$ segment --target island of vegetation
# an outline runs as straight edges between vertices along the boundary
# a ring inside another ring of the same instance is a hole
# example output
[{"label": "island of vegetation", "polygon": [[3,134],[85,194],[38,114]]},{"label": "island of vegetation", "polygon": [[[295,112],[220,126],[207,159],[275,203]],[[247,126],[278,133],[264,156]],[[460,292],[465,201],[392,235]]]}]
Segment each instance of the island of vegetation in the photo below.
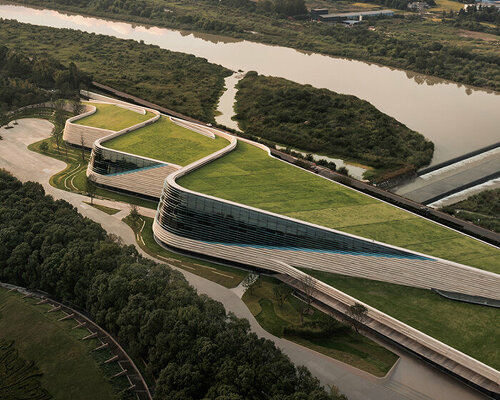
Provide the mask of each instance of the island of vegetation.
[{"label": "island of vegetation", "polygon": [[352,160],[376,168],[368,171],[368,177],[372,178],[382,171],[398,169],[415,170],[429,163],[432,158],[434,145],[422,135],[411,130],[391,117],[381,112],[369,103],[354,96],[338,94],[326,89],[316,89],[309,85],[302,85],[280,78],[262,76],[250,71],[238,84],[235,107],[236,113],[235,117],[245,134],[315,153]]}]

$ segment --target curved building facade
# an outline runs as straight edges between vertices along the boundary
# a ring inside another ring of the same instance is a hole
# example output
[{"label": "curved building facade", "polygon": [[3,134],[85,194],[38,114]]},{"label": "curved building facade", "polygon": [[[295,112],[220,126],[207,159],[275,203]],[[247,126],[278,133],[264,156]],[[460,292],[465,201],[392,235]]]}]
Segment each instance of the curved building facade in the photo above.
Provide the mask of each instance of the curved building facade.
[{"label": "curved building facade", "polygon": [[[88,132],[93,144],[87,175],[94,177],[97,183],[110,188],[160,199],[153,227],[154,236],[158,243],[170,248],[219,260],[282,273],[298,280],[311,277],[299,269],[305,268],[429,289],[431,288],[500,300],[500,276],[496,274],[339,231],[189,190],[179,185],[176,180],[234,150],[240,139],[270,153],[268,148],[260,144],[241,139],[209,127],[180,120],[174,122],[206,136],[218,135],[230,141],[228,146],[185,167],[104,147],[102,142],[155,122],[160,116],[158,112],[152,119],[119,132],[97,132],[91,127]],[[415,353],[427,348],[437,354],[439,359],[452,361],[459,366],[453,372],[470,380],[469,371],[474,370],[479,376],[474,382],[480,386],[497,387],[498,371],[367,305],[369,320],[398,332],[407,347],[411,341],[416,344]],[[311,279],[312,284],[318,292],[348,307],[358,301],[318,280]],[[67,138],[72,138],[79,144],[81,133],[73,135],[71,131],[74,125],[70,123]],[[102,135],[95,139],[93,135]]]},{"label": "curved building facade", "polygon": [[[163,245],[188,252],[267,270],[275,270],[277,263],[283,263],[292,267],[305,268],[383,281],[428,289],[437,289],[500,300],[500,294],[496,288],[500,287],[500,277],[496,274],[389,245],[240,204],[191,191],[179,185],[175,180],[210,161],[205,159],[178,170],[167,177],[153,226],[154,237]],[[233,143],[208,159],[218,158],[233,149]]]}]

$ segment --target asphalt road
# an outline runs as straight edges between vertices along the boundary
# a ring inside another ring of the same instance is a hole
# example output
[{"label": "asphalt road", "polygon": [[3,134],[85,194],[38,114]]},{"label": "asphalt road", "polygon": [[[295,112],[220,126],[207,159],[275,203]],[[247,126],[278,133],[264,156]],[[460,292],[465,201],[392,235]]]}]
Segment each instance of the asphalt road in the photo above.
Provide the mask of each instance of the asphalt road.
[{"label": "asphalt road", "polygon": [[[352,400],[474,400],[485,399],[482,395],[420,361],[392,349],[400,355],[400,360],[385,378],[377,378],[367,373],[286,340],[275,337],[262,329],[240,298],[241,292],[238,288],[232,290],[180,269],[186,278],[199,292],[223,303],[227,310],[232,312],[238,316],[249,320],[252,329],[257,335],[274,341],[295,363],[307,366],[311,371],[325,386],[334,384]],[[65,163],[28,150],[27,145],[49,136],[52,128],[49,122],[42,120],[27,119],[22,121],[13,129],[7,130],[1,129],[0,133],[4,140],[0,141],[0,168],[5,168],[22,181],[37,181],[43,185],[47,193],[58,199],[63,199],[74,205],[84,215],[99,223],[109,232],[120,236],[125,244],[136,244],[134,232],[120,220],[128,213],[129,205],[114,202],[110,203],[98,202],[123,211],[111,216],[84,203],[88,198],[77,194],[56,189],[48,183],[51,176],[64,168]],[[151,210],[144,211],[152,215]]]}]

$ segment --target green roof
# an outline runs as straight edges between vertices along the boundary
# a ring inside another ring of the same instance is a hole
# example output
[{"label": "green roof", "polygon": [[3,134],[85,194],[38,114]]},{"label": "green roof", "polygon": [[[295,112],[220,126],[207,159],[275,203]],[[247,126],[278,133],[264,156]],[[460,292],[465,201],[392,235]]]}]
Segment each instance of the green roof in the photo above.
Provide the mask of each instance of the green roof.
[{"label": "green roof", "polygon": [[235,150],[215,161],[179,179],[178,183],[188,189],[254,207],[379,241],[490,271],[500,273],[500,251],[491,246],[371,197],[271,157],[264,151],[252,145],[239,141]]},{"label": "green roof", "polygon": [[134,111],[112,104],[89,103],[97,108],[96,113],[84,118],[78,120],[74,122],[76,124],[105,129],[109,129],[115,131],[119,131],[126,128],[147,120],[153,117],[154,113],[148,112],[144,115]]},{"label": "green roof", "polygon": [[147,157],[183,166],[187,165],[216,151],[221,149],[229,144],[228,141],[218,136],[214,139],[204,135],[197,133],[173,123],[169,118],[162,116],[158,121],[152,124],[102,143],[105,147],[130,153],[136,155]]}]

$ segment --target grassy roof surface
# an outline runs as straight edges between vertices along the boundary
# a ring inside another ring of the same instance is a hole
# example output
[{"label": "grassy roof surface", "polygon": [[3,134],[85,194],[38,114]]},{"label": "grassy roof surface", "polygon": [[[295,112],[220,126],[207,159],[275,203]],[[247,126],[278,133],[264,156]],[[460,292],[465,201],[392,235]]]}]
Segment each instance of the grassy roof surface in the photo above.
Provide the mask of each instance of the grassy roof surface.
[{"label": "grassy roof surface", "polygon": [[228,141],[218,136],[214,139],[192,131],[176,124],[171,121],[166,117],[161,117],[158,121],[146,127],[131,132],[110,140],[103,143],[105,147],[159,160],[176,164],[183,166],[202,158],[228,145]]},{"label": "grassy roof surface", "polygon": [[383,202],[270,157],[266,152],[252,145],[239,141],[235,150],[219,159],[179,179],[178,183],[188,189],[299,219],[305,221],[365,237],[371,239],[487,270],[500,273],[500,251],[478,241]]},{"label": "grassy roof surface", "polygon": [[119,131],[126,128],[147,120],[153,117],[154,113],[148,112],[144,115],[112,104],[108,104],[90,103],[97,108],[97,112],[89,116],[76,121],[75,124],[83,125],[97,128],[108,129],[115,131]]},{"label": "grassy roof surface", "polygon": [[307,269],[302,269],[307,273],[346,293],[447,344],[497,369],[500,368],[500,352],[492,350],[495,340],[500,334],[500,325],[491,322],[498,319],[499,310],[492,307],[471,304],[449,300],[429,290],[411,287],[372,280],[351,277]]}]

